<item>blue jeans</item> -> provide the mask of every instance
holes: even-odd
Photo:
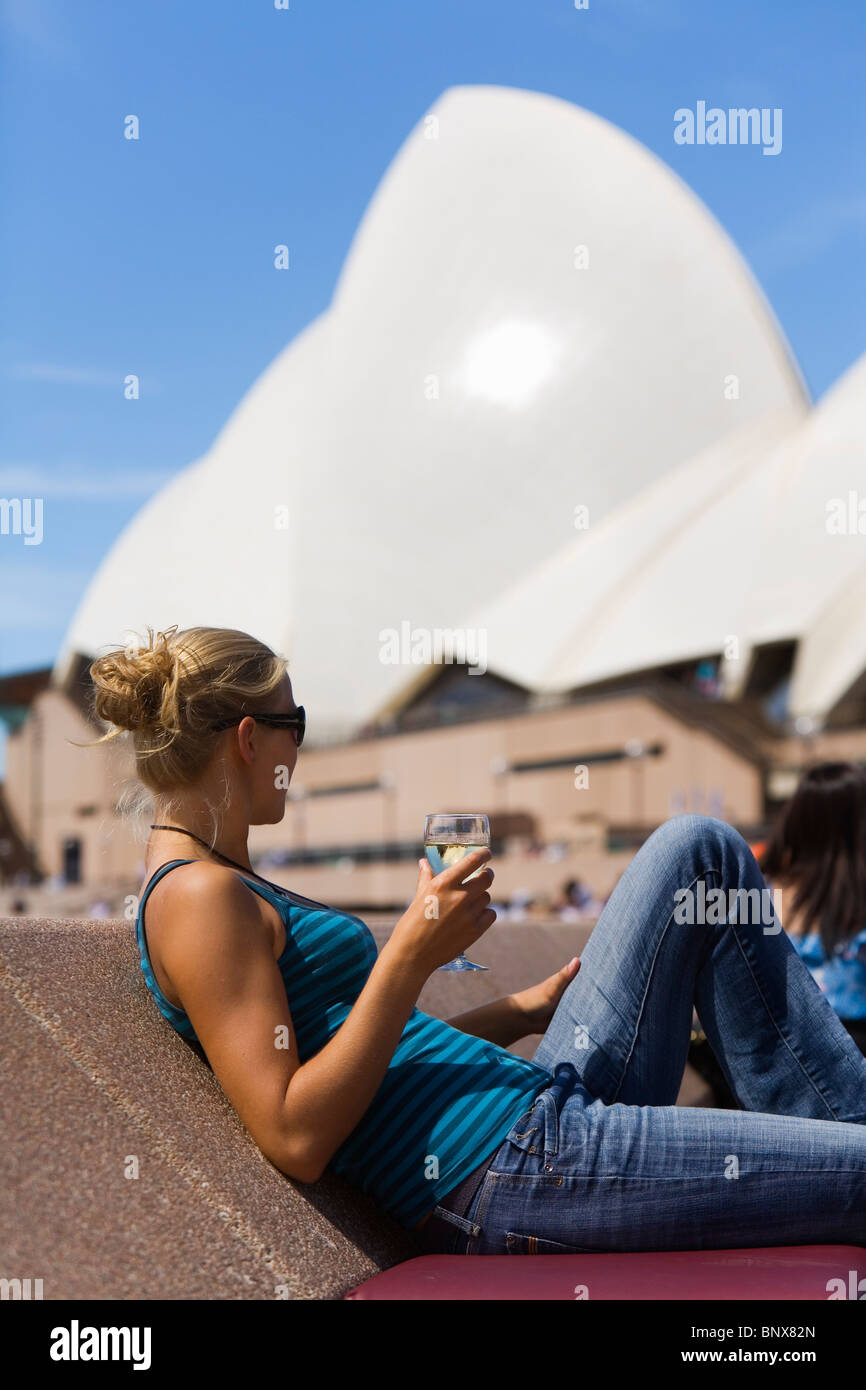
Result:
[[[640,849],[621,878],[590,937],[577,975],[563,995],[533,1059],[552,1073],[552,1081],[504,1138],[466,1212],[452,1214],[454,1253],[473,1254],[641,1251],[831,1243],[866,1244],[866,1061],[784,933],[754,857],[739,832],[713,818],[685,814],[665,822]],[[741,1111],[677,1107],[677,1098],[689,1045],[693,1005]]]

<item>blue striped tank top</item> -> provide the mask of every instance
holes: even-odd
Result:
[[[497,1147],[551,1079],[549,1071],[493,1043],[464,1032],[413,1007],[382,1082],[360,1122],[333,1155],[328,1168],[367,1193],[405,1227],[412,1228]],[[244,877],[243,882],[275,907],[286,927],[286,945],[277,963],[282,976],[302,1064],[319,1052],[342,1025],[366,982],[378,953],[372,932],[360,918]],[[193,860],[174,860],[158,868],[144,889],[136,918],[136,935],[145,982],[166,1019],[182,1037],[198,1042],[191,1020],[160,991],[147,954],[143,909],[151,889],[170,868]]]

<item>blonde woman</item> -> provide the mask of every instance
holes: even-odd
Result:
[[[474,944],[491,924],[489,850],[479,851],[436,877],[421,859],[415,897],[380,952],[361,919],[281,888],[253,871],[247,847],[250,825],[279,823],[306,724],[282,658],[245,632],[201,627],[153,634],[138,651],[117,650],[91,663],[97,716],[134,737],[137,770],[154,810],[136,926],[144,978],[164,1016],[180,1034],[201,1048],[225,1093],[261,1150],[282,1172],[310,1184],[329,1168],[365,1191],[430,1249],[470,1254],[714,1248],[866,1240],[866,1062],[772,915],[741,924],[729,911],[697,922],[680,912],[684,894],[763,889],[763,880],[746,842],[727,825],[703,816],[680,816],[662,825],[642,848],[617,884],[584,953],[546,981],[446,1022],[421,1012],[415,1003],[431,972]],[[695,1007],[743,1112],[676,1107]],[[531,1062],[507,1051],[513,1040],[544,1034]]]

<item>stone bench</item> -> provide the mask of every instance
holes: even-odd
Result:
[[[141,975],[133,923],[123,920],[42,919],[0,918],[0,1131],[3,1137],[3,1181],[0,1185],[0,1278],[42,1279],[44,1299],[340,1299],[368,1279],[420,1253],[414,1237],[356,1189],[331,1173],[312,1186],[294,1183],[263,1156],[224,1095],[200,1051],[180,1038],[158,1011]],[[572,925],[544,927],[503,923],[476,947],[474,959],[491,966],[489,973],[437,973],[426,984],[417,1005],[432,1014],[446,1018],[545,977],[582,949],[589,931]],[[525,1039],[513,1049],[531,1057],[539,1039]],[[380,947],[389,930],[374,929]]]

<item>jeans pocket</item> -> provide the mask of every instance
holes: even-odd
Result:
[[[528,1255],[591,1253],[578,1246],[563,1243],[527,1233],[505,1231],[506,1253],[511,1254],[530,1254]]]
[[[529,1111],[520,1116],[506,1136],[507,1141],[525,1152],[542,1154],[555,1155],[558,1149],[559,1129],[555,1098],[548,1088],[539,1093]]]

